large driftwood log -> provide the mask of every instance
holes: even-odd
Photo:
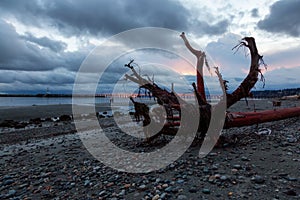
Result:
[[[201,75],[201,81],[198,80],[198,89],[195,83],[192,84],[195,95],[198,101],[198,108],[183,101],[173,92],[169,92],[161,88],[150,80],[147,80],[141,77],[135,70],[132,65],[133,60],[125,66],[131,69],[134,75],[125,75],[125,78],[138,84],[140,88],[144,88],[150,91],[155,98],[156,96],[158,104],[163,105],[166,109],[171,108],[180,111],[181,106],[189,106],[189,109],[199,109],[200,113],[200,119],[198,131],[200,132],[202,137],[204,137],[208,129],[211,118],[211,112],[214,107],[206,101],[203,80],[203,64],[205,57],[205,53],[195,49],[191,46],[184,33],[182,33],[181,36],[186,46],[197,58],[197,70]],[[258,52],[254,37],[246,37],[237,45],[233,49],[237,48],[237,50],[241,47],[245,47],[249,49],[251,56],[251,62],[249,72],[245,79],[241,83],[231,94],[227,93],[225,82],[223,79],[217,67],[215,72],[219,79],[220,85],[225,96],[227,105],[225,106],[228,108],[233,105],[241,99],[249,96],[251,90],[255,85],[258,80],[259,73],[263,77],[261,73],[260,66],[262,64],[266,66],[262,58],[263,58]],[[296,116],[300,116],[300,108],[293,108],[295,109],[283,110],[278,112],[274,111],[270,111],[259,113],[250,112],[248,113],[227,113],[226,119],[224,127],[225,128],[244,126],[270,121],[278,120]],[[149,124],[149,112],[144,114],[144,124]],[[171,124],[167,124],[166,127],[173,125]],[[209,67],[206,60],[205,64]]]

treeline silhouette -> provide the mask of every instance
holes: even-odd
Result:
[[[274,90],[270,90],[252,91],[252,93],[254,98],[278,98],[286,96],[296,95],[300,95],[300,88],[289,88],[291,89]],[[0,97],[56,97],[54,98],[63,97],[72,97],[72,96],[72,94],[44,94],[41,93],[37,94],[0,94]],[[90,97],[94,95],[82,94],[75,94],[77,95],[73,95],[73,96],[80,97]],[[111,97],[111,94],[96,94],[95,97]]]
[[[291,89],[274,90],[268,90],[256,91],[252,91],[253,96],[256,98],[278,98],[286,96],[299,95],[300,95],[300,88],[289,88]]]

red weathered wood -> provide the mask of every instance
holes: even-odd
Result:
[[[203,68],[199,69],[197,71],[197,90],[200,95],[201,93],[202,98],[206,101],[206,95],[205,90],[203,77],[199,71],[200,70],[204,71],[203,70]],[[203,72],[202,73],[203,75]]]
[[[270,110],[251,112],[236,112],[227,114],[228,118],[228,119],[225,123],[224,128],[240,127],[244,126],[248,126],[262,123],[280,120],[295,117],[300,116],[300,107],[293,107],[291,108],[287,108],[274,110]]]

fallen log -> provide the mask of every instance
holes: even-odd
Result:
[[[289,118],[300,116],[300,107],[294,107],[292,108],[286,108],[274,110],[257,111],[251,112],[238,112],[228,113],[227,116],[224,127],[226,129],[234,127],[238,127],[247,126],[263,123],[267,122],[276,121]]]

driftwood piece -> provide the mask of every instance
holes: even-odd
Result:
[[[136,102],[131,96],[130,99],[134,105],[135,113],[134,115],[137,122],[138,122],[142,119],[139,117],[143,116],[143,126],[145,126],[149,124],[150,123],[149,108],[146,104],[138,102]]]
[[[206,101],[204,88],[203,75],[203,64],[205,57],[205,53],[193,48],[188,41],[183,32],[181,36],[184,41],[186,46],[197,58],[197,87],[195,83],[192,84],[195,95],[198,101],[198,107],[188,104],[174,93],[161,88],[152,81],[150,80],[146,80],[137,73],[132,65],[133,60],[124,66],[128,67],[133,73],[133,75],[129,75],[125,74],[125,78],[138,84],[140,88],[144,88],[150,91],[155,98],[156,96],[158,104],[163,105],[167,111],[168,108],[177,109],[180,113],[181,106],[187,106],[193,112],[195,109],[200,111],[200,119],[198,131],[201,133],[202,138],[204,137],[209,127],[211,120],[211,114],[213,109],[217,109],[221,104],[212,106]],[[262,64],[266,66],[262,58],[264,58],[258,52],[254,37],[245,37],[238,45],[233,48],[238,50],[241,47],[245,47],[249,49],[251,56],[251,62],[249,72],[248,74],[238,87],[230,94],[227,93],[227,82],[222,77],[217,67],[215,68],[215,72],[218,77],[223,92],[222,103],[226,100],[226,107],[228,108],[243,98],[247,98],[251,95],[250,92],[257,82],[260,73],[262,77],[260,66]],[[300,116],[300,108],[283,109],[278,111],[274,110],[258,112],[238,113],[227,113],[224,128],[246,126],[269,121],[273,121],[298,116]],[[149,111],[142,113],[146,121],[142,124],[146,125],[150,123]],[[169,123],[165,124],[166,129],[168,127],[183,125],[178,122],[174,123]],[[132,102],[137,105],[136,103],[132,98]],[[209,67],[206,60],[205,63],[208,67]],[[139,108],[135,106],[137,111]],[[213,123],[219,123],[218,121]],[[200,76],[200,83],[199,79]]]
[[[248,48],[250,52],[251,57],[251,61],[249,73],[239,86],[238,85],[237,89],[230,94],[227,94],[227,108],[228,108],[243,98],[246,98],[250,96],[250,91],[255,85],[258,80],[258,77],[260,73],[263,79],[261,72],[260,66],[261,62],[264,66],[266,66],[263,60],[263,56],[259,55],[256,45],[255,39],[252,37],[247,37],[243,38],[239,45],[235,46],[233,49],[237,48],[238,49],[243,46]]]
[[[148,80],[145,79],[139,75],[131,64],[134,61],[132,60],[131,62],[125,65],[126,67],[130,68],[133,73],[131,76],[127,74],[125,74],[125,79],[127,79],[138,84],[140,88],[143,88],[148,90],[151,91],[152,95],[157,98],[158,104],[162,105],[167,104],[169,104],[174,107],[178,107],[177,109],[179,109],[179,106],[178,108],[179,102],[177,98],[179,98],[172,92],[168,92],[168,91],[161,88],[157,85]]]

